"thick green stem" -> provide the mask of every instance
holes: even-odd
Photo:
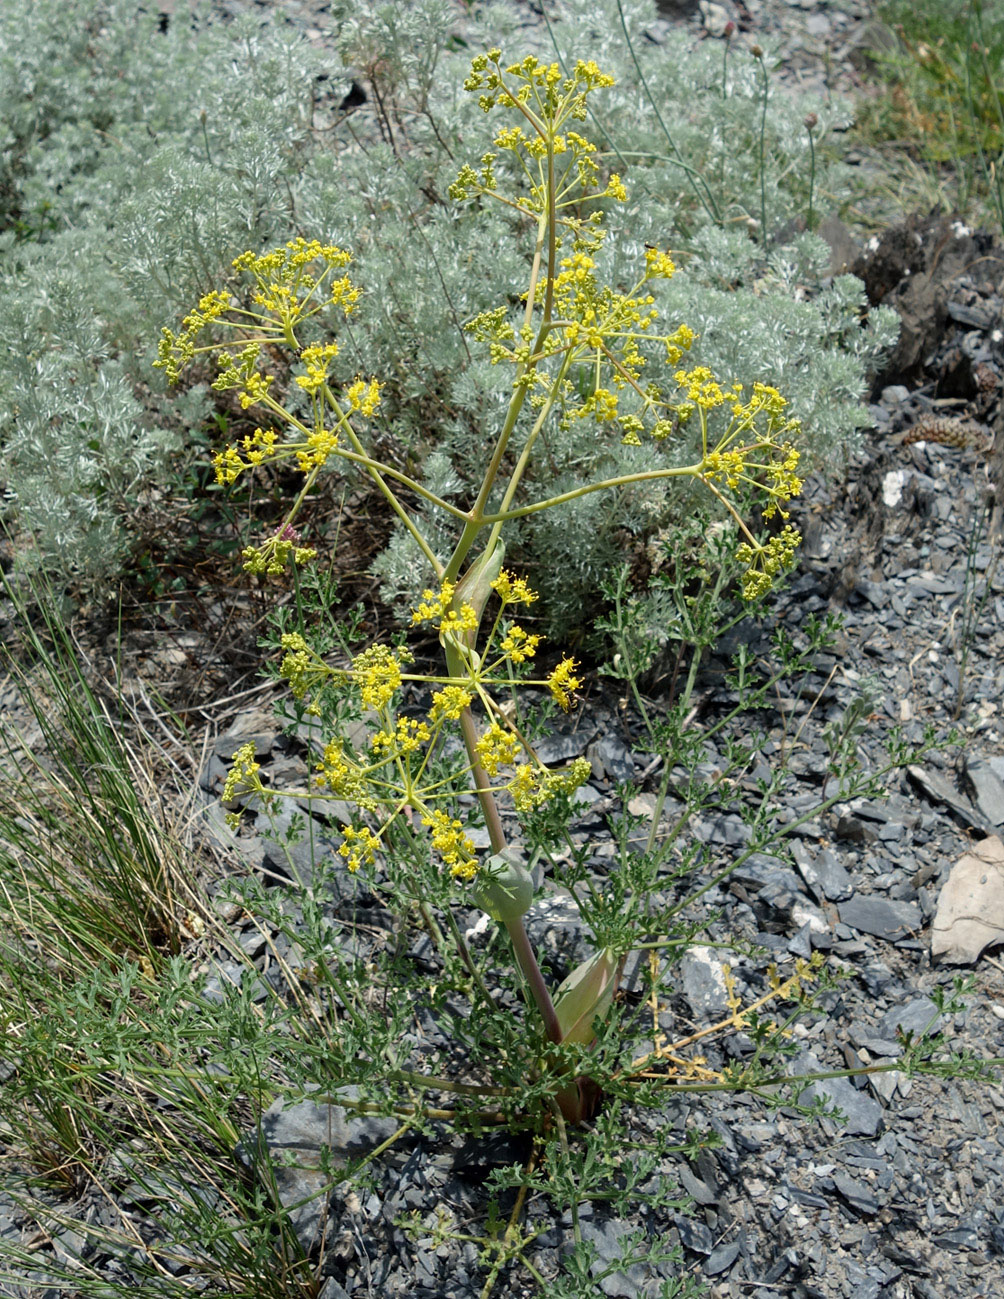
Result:
[[[498,807],[487,776],[480,762],[477,751],[478,736],[476,723],[470,709],[465,707],[460,717],[461,732],[471,765],[471,769],[479,801],[489,835],[493,853],[502,853],[507,845]]]
[[[556,1043],[561,1043],[562,1035],[553,1002],[525,930],[521,917],[505,922],[513,947],[517,962],[526,980],[550,1040]],[[501,853],[506,849],[506,840],[497,804],[487,776],[477,756],[477,727],[469,707],[463,711],[460,718],[461,731],[471,764],[472,774],[494,854]]]
[[[549,1039],[557,1045],[562,1041],[562,1033],[554,1006],[525,929],[522,918],[518,918],[504,922],[512,942],[516,959],[526,979],[532,995],[540,1013]]]

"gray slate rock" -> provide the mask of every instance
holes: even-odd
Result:
[[[869,1216],[876,1214],[879,1209],[879,1202],[866,1184],[843,1173],[837,1171],[832,1174],[833,1184],[837,1191],[850,1207],[862,1214]]]
[[[740,1253],[741,1245],[737,1239],[723,1244],[714,1249],[706,1261],[703,1269],[706,1275],[711,1276],[718,1275],[730,1268]]]
[[[906,771],[909,778],[931,802],[947,806],[951,812],[968,825],[979,830],[988,835],[992,834],[994,828],[983,813],[975,808],[958,794],[956,790],[943,778],[916,765],[908,765]]]
[[[587,748],[586,755],[592,765],[594,778],[599,779],[607,778],[616,783],[622,783],[632,780],[636,773],[635,761],[631,752],[618,734],[609,732],[602,735]]]
[[[832,849],[825,848],[814,855],[804,843],[792,842],[792,853],[801,875],[818,900],[841,901],[849,898],[853,891],[853,880]]]
[[[800,1103],[811,1104],[824,1097],[829,1108],[838,1108],[846,1117],[841,1130],[848,1135],[875,1136],[883,1121],[883,1111],[881,1105],[863,1091],[857,1090],[847,1078],[830,1078],[811,1084],[803,1090],[800,1096]],[[824,1071],[819,1059],[809,1051],[801,1053],[790,1062],[787,1070],[790,1075],[815,1073]]]
[[[719,1199],[718,1193],[703,1180],[696,1176],[688,1164],[682,1163],[678,1171],[678,1175],[681,1187],[699,1205],[717,1204]]]
[[[566,762],[583,754],[596,733],[597,726],[585,725],[580,729],[564,733],[556,730],[534,745],[534,751],[541,762],[546,765],[550,765]]]
[[[706,1224],[695,1218],[686,1218],[677,1214],[674,1220],[683,1246],[692,1252],[710,1256],[714,1248],[714,1236]]]
[[[244,1161],[256,1167],[261,1177],[274,1181],[280,1201],[289,1212],[289,1220],[305,1252],[309,1251],[322,1233],[328,1212],[326,1189],[331,1175],[323,1169],[322,1151],[330,1151],[330,1161],[336,1165],[368,1152],[392,1135],[398,1126],[392,1119],[356,1115],[339,1106],[306,1100],[285,1109],[285,1099],[279,1098],[263,1113],[260,1133],[253,1133],[241,1143],[240,1153]]]
[[[890,1009],[882,1018],[879,1023],[877,1036],[882,1039],[895,1040],[899,1031],[918,1035],[931,1025],[929,1032],[937,1032],[944,1023],[944,1017],[937,1018],[937,1006],[927,997],[916,999]]]
[[[728,1004],[728,995],[722,968],[722,955],[721,950],[704,946],[694,946],[686,950],[681,961],[682,989],[695,1019],[716,1019],[726,1012]]]
[[[1004,826],[1004,782],[988,761],[976,759],[966,760],[965,771],[967,782],[972,792],[978,810],[996,827]]]
[[[856,895],[838,906],[840,921],[859,932],[876,936],[890,942],[896,942],[914,936],[922,925],[922,914],[919,907],[911,903],[870,896]]]

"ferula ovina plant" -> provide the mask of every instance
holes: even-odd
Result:
[[[746,599],[761,595],[793,560],[799,535],[787,522],[766,541],[753,536],[740,515],[739,494],[759,493],[763,516],[785,515],[785,503],[799,491],[797,425],[775,387],[720,380],[706,367],[683,362],[696,337],[684,323],[662,332],[652,287],[676,271],[669,253],[649,248],[626,292],[603,282],[600,269],[606,207],[627,199],[621,176],[604,173],[595,145],[583,134],[588,97],[613,83],[593,62],[579,62],[570,76],[531,57],[505,67],[496,48],[475,58],[464,89],[476,94],[485,113],[503,118],[478,165],[464,165],[449,193],[456,202],[502,202],[525,219],[534,243],[520,311],[501,306],[470,319],[465,327],[486,349],[510,395],[502,427],[485,431],[487,454],[481,487],[466,509],[441,498],[374,452],[371,433],[380,420],[381,382],[363,374],[341,383],[331,375],[340,347],[319,328],[334,309],[350,316],[362,292],[349,278],[350,253],[339,247],[299,239],[261,256],[247,251],[233,263],[245,286],[208,293],[176,332],[164,330],[158,362],[172,380],[198,355],[216,355],[218,390],[235,390],[244,409],[260,414],[261,426],[214,457],[218,482],[228,485],[261,466],[292,463],[302,474],[302,486],[276,532],[243,554],[247,571],[268,576],[314,560],[295,526],[305,500],[332,458],[368,477],[407,530],[428,566],[429,582],[411,622],[438,632],[444,670],[439,675],[413,674],[407,650],[373,643],[346,666],[332,666],[297,633],[284,636],[281,672],[294,696],[319,715],[322,692],[352,692],[375,726],[362,752],[342,734],[328,737],[310,789],[287,796],[342,800],[356,809],[355,823],[345,826],[340,851],[349,871],[385,870],[389,827],[404,822],[454,882],[457,901],[474,902],[509,931],[515,957],[552,1043],[590,1042],[596,1020],[610,1007],[626,952],[598,951],[552,992],[544,981],[523,924],[535,896],[530,876],[504,834],[500,806],[523,816],[582,784],[590,769],[584,758],[559,771],[544,767],[498,700],[516,684],[543,687],[567,711],[581,685],[578,663],[566,655],[549,672],[535,673],[541,638],[521,625],[520,614],[538,598],[524,579],[503,567],[505,529],[512,521],[586,495],[660,480],[697,479],[720,501],[745,535],[738,551]],[[528,489],[530,467],[550,420],[569,428],[589,421],[625,444],[646,449],[644,468],[548,496]],[[449,517],[455,530],[452,554],[437,554],[407,503],[417,497]],[[223,797],[264,792],[251,744],[237,750]],[[554,1097],[568,1120],[587,1113],[593,1092],[587,1079],[558,1079]],[[432,701],[422,716],[398,708],[405,683],[425,683]],[[283,399],[270,365],[278,350],[292,355],[295,388]],[[471,837],[472,793],[491,842],[489,852],[478,853]],[[674,463],[681,445],[695,445],[697,422],[700,454],[689,464]],[[457,727],[463,744],[452,761],[443,737]]]

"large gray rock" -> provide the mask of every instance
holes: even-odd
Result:
[[[340,1106],[307,1099],[290,1106],[280,1097],[263,1114],[259,1132],[241,1142],[240,1156],[254,1167],[263,1183],[272,1184],[305,1253],[322,1237],[328,1216],[328,1194],[332,1181],[332,1169],[371,1151],[392,1136],[399,1126],[393,1119],[356,1114]]]

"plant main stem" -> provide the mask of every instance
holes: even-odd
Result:
[[[563,1039],[553,1003],[521,918],[505,922],[512,943],[517,962],[526,980],[550,1040],[557,1044]],[[463,740],[471,762],[472,774],[493,852],[503,853],[507,845],[497,804],[486,774],[477,756],[477,727],[471,710],[467,708],[461,713],[460,724]]]

